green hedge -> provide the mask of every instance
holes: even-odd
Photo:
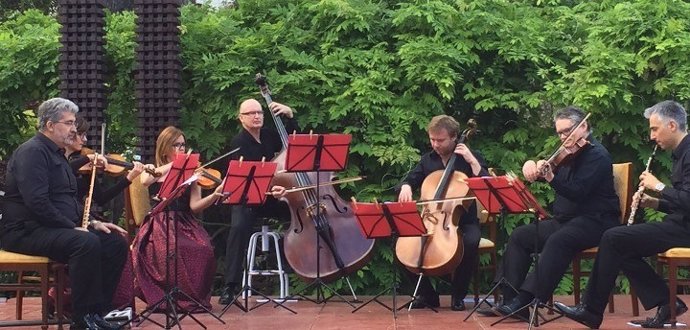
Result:
[[[573,103],[591,112],[595,133],[611,151],[616,162],[633,161],[639,171],[651,150],[647,141],[647,126],[641,110],[663,99],[675,99],[685,103],[690,97],[690,50],[689,3],[669,0],[613,1],[571,1],[431,0],[409,1],[327,0],[317,1],[256,0],[241,2],[240,8],[218,10],[192,4],[182,8],[181,23],[183,76],[182,125],[194,149],[211,158],[224,148],[239,127],[234,113],[241,99],[260,96],[253,82],[254,73],[265,72],[269,77],[275,100],[295,107],[301,126],[320,132],[345,132],[353,135],[351,159],[343,176],[366,175],[365,181],[346,185],[342,194],[364,200],[393,200],[392,188],[429,147],[424,127],[432,115],[447,113],[464,123],[471,117],[477,118],[482,133],[469,143],[481,151],[491,166],[506,171],[519,171],[524,160],[547,156],[558,143],[550,121],[554,110]],[[33,131],[32,120],[26,111],[40,101],[57,94],[59,34],[56,19],[31,9],[0,24],[0,156],[6,156]],[[135,117],[133,83],[135,16],[130,12],[107,15],[106,54],[109,68],[107,116],[112,129],[108,144],[121,148],[133,145]],[[352,278],[357,291],[372,293],[391,280],[388,267],[394,258],[385,244],[379,244],[375,260]],[[500,224],[500,247],[513,228],[530,220],[517,215]],[[553,200],[553,193],[546,185],[534,184],[532,189],[543,204]],[[658,174],[667,177],[670,160],[666,152],[656,165]],[[557,292],[567,292],[572,284],[565,280]]]

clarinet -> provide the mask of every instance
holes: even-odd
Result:
[[[630,214],[627,223],[628,227],[634,223],[635,214],[643,195],[644,190],[644,186],[640,186],[637,191],[633,197]],[[652,153],[647,161],[645,171],[649,171],[650,165],[654,158],[658,147],[656,144]]]

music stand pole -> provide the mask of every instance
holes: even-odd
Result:
[[[356,308],[353,304],[342,296],[334,289],[327,285],[322,279],[320,275],[320,264],[321,235],[319,231],[320,226],[319,221],[321,215],[320,210],[320,190],[321,158],[324,147],[324,135],[318,135],[317,140],[313,150],[315,154],[312,169],[316,174],[316,185],[315,190],[316,194],[315,207],[316,209],[314,219],[315,226],[316,244],[315,248],[316,252],[316,277],[309,285],[288,297],[286,297],[284,301],[279,304],[281,306],[291,298],[297,296],[317,304],[325,303],[334,296],[336,296],[351,307]],[[314,287],[316,291],[316,300],[301,294]],[[325,296],[324,289],[327,289],[332,295],[327,298]],[[286,164],[287,171],[291,171],[289,164]],[[334,258],[340,258],[333,250]],[[341,171],[345,164],[341,164]],[[288,144],[288,151],[290,150]]]
[[[506,319],[513,316],[526,309],[530,310],[530,316],[528,322],[528,329],[532,329],[533,326],[537,327],[544,324],[551,322],[564,316],[563,313],[542,303],[537,295],[535,295],[531,302],[510,314],[505,316],[497,321],[491,324],[491,326],[501,322]],[[541,283],[539,281],[539,222],[541,221],[538,215],[537,206],[532,201],[532,199],[527,197],[524,188],[518,191],[518,195],[522,203],[530,210],[534,217],[535,227],[534,245],[533,246],[534,250],[532,254],[532,260],[537,283]],[[558,314],[558,316],[548,320],[538,311],[540,307],[546,308],[551,311]],[[539,317],[543,320],[540,324]]]

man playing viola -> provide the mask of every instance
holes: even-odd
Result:
[[[518,227],[512,233],[507,244],[501,269],[497,274],[497,278],[504,277],[518,292],[506,286],[502,288],[504,304],[497,307],[495,311],[502,315],[508,315],[520,310],[520,316],[526,318],[529,310],[523,307],[529,304],[536,297],[542,302],[548,301],[574,256],[581,251],[598,245],[604,231],[619,224],[619,202],[614,187],[612,161],[609,153],[592,135],[588,121],[584,121],[585,115],[581,109],[571,106],[557,112],[554,118],[556,132],[565,147],[572,147],[579,139],[586,139],[587,143],[570,161],[555,168],[543,159],[536,162],[529,160],[523,165],[523,174],[528,181],[544,180],[555,190],[556,196],[552,209],[554,216],[539,223],[536,251],[535,250],[535,239],[537,228],[535,223]],[[540,253],[538,264],[538,274],[534,271],[529,273],[533,253]]]
[[[231,303],[235,290],[239,288],[245,255],[245,251],[248,246],[252,228],[257,218],[269,216],[289,217],[289,210],[286,203],[280,203],[277,199],[285,194],[285,187],[275,186],[271,189],[273,198],[267,198],[265,204],[259,207],[249,207],[238,205],[232,207],[231,226],[227,240],[225,260],[225,285],[218,302],[224,305]],[[240,147],[239,151],[231,156],[232,160],[242,158],[248,161],[272,160],[283,147],[279,134],[275,129],[264,128],[264,113],[261,105],[257,100],[247,99],[240,104],[238,115],[243,130],[232,139],[230,146],[231,150]],[[281,117],[287,132],[292,132],[298,129],[291,107],[273,101],[269,106],[269,110]]]
[[[464,143],[456,144],[459,131],[459,123],[451,117],[446,115],[440,115],[432,118],[427,128],[430,142],[433,150],[423,155],[419,163],[407,176],[401,184],[398,202],[407,202],[412,200],[412,191],[420,188],[425,178],[431,173],[438,170],[444,170],[453,153],[458,155],[454,165],[456,170],[465,173],[468,177],[489,175],[483,157],[471,151]],[[465,310],[464,299],[468,290],[469,282],[478,262],[478,249],[480,238],[480,230],[477,215],[476,204],[472,203],[460,219],[458,228],[462,237],[462,243],[464,247],[464,256],[454,273],[451,280],[452,298],[451,306],[452,310],[459,311]],[[418,294],[412,304],[412,308],[436,307],[440,306],[438,294],[427,277],[423,277],[419,289]]]

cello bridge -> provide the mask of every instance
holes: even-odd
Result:
[[[306,208],[306,213],[312,218],[316,216],[316,204],[312,204]],[[322,214],[326,214],[326,208],[324,204],[322,203],[318,203],[319,208],[319,214],[324,215]]]

